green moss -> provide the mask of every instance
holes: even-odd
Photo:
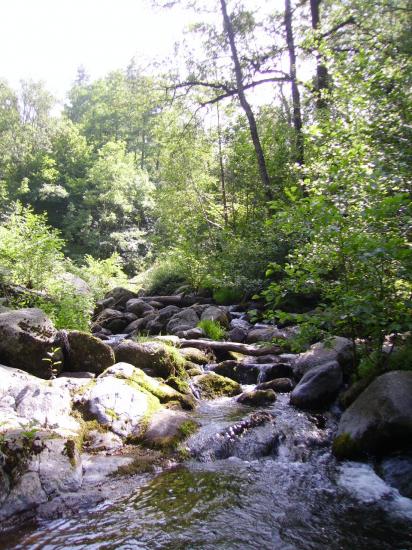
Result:
[[[241,388],[238,383],[228,378],[212,373],[208,373],[200,376],[195,379],[195,383],[202,397],[206,399],[212,399],[216,397],[227,396],[234,396],[241,393]]]
[[[182,439],[186,439],[187,438],[198,430],[199,426],[196,422],[192,420],[187,420],[189,421],[183,422],[179,428],[179,433]]]
[[[90,420],[86,420],[82,415],[80,410],[73,410],[72,415],[79,424],[80,426],[80,430],[77,436],[73,438],[75,442],[77,450],[82,453],[84,442],[88,440],[90,431],[97,431],[103,433],[108,431],[107,426],[104,426],[95,419]]]
[[[203,373],[202,369],[198,367],[193,367],[188,370],[187,369],[187,373],[190,377],[199,376],[197,375],[202,375]]]
[[[84,395],[87,391],[94,387],[97,382],[97,380],[95,379],[91,379],[90,382],[79,387],[74,389],[71,393],[80,396]]]
[[[190,387],[187,381],[180,378],[174,375],[171,375],[166,381],[167,384],[174,389],[183,394],[190,394]]]
[[[340,459],[344,459],[353,458],[359,455],[359,451],[358,446],[353,440],[351,436],[347,433],[343,433],[335,438],[333,442],[332,449],[335,456]]]
[[[113,419],[111,420],[118,420],[119,418],[119,416],[114,409],[108,408],[106,408],[105,411],[106,415],[111,416],[109,417]]]

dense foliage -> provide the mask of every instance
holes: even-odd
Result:
[[[53,99],[40,83],[26,82],[18,93],[0,81],[0,212],[2,216],[0,258],[3,278],[58,296],[60,303],[72,299],[59,275],[63,270],[79,274],[93,287],[94,297],[101,296],[113,276],[121,276],[120,267],[153,293],[171,292],[183,284],[212,291],[217,301],[228,303],[256,296],[266,301],[265,316],[289,323],[291,317],[302,324],[301,338],[308,341],[328,332],[363,339],[367,353],[374,351],[377,365],[383,361],[379,353],[385,335],[411,330],[410,168],[411,8],[410,0],[369,0],[289,2],[276,12],[272,4],[219,0],[196,4],[193,27],[178,51],[176,64],[160,66],[157,76],[148,76],[133,63],[94,82],[81,70],[60,116],[52,116]],[[57,314],[60,325],[87,325],[87,320],[65,319],[62,312],[74,309],[64,305]],[[191,2],[166,2],[165,10],[178,3],[190,8]]]

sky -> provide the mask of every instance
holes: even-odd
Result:
[[[149,0],[0,0],[0,78],[5,78],[12,87],[17,88],[21,79],[43,80],[48,88],[61,102],[75,78],[79,67],[83,66],[93,79],[103,76],[111,70],[125,68],[134,55],[143,67],[152,63],[154,58],[162,58],[172,52],[174,42],[180,38],[184,27],[190,20],[190,15],[175,8],[171,10],[153,10]]]

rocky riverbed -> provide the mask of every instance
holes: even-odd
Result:
[[[286,353],[288,340],[296,329],[254,324],[242,308],[218,306],[185,296],[139,297],[124,289],[114,289],[98,307],[92,335],[75,331],[57,331],[41,310],[28,309],[0,312],[0,447],[0,518],[5,537],[0,547],[95,547],[97,539],[107,542],[107,547],[186,548],[191,534],[197,537],[199,548],[305,548],[352,548],[357,539],[371,548],[412,548],[411,530],[412,522],[412,373],[396,371],[383,374],[361,391],[348,391],[352,362],[352,342],[340,337],[315,345],[302,354]],[[211,342],[197,325],[202,318],[220,322],[227,330],[227,341]],[[372,526],[382,519],[387,530],[374,529],[357,519],[355,529],[353,511],[368,515]],[[313,502],[318,501],[328,515],[322,519]],[[113,514],[124,529],[111,528]],[[226,527],[226,521],[236,522],[236,533]]]

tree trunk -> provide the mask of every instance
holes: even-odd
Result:
[[[298,164],[303,165],[304,161],[304,144],[302,128],[302,120],[301,109],[300,94],[297,82],[296,59],[296,54],[292,22],[292,17],[291,0],[285,0],[285,15],[284,19],[285,23],[287,45],[289,57],[291,84],[292,101],[293,109],[293,125],[295,130],[296,140],[296,160]]]
[[[324,92],[329,88],[329,78],[327,68],[324,61],[324,58],[319,49],[320,36],[316,36],[317,47],[316,60],[316,82],[315,86],[316,106],[319,109],[327,107],[327,102],[324,96]],[[312,28],[316,35],[319,30],[320,24],[320,11],[319,7],[322,0],[310,0],[311,20]]]
[[[235,39],[235,35],[232,23],[227,11],[226,0],[220,0],[221,10],[223,18],[225,31],[229,42],[232,59],[234,66],[237,89],[240,104],[246,115],[248,120],[250,132],[256,155],[261,179],[267,200],[273,200],[273,194],[271,189],[270,180],[262,147],[260,141],[255,118],[253,112],[244,92],[243,77],[242,70],[239,59]]]
[[[223,159],[222,148],[222,137],[220,121],[220,116],[219,103],[216,104],[217,114],[218,140],[219,160],[220,171],[221,187],[223,208],[224,222],[226,228],[228,225],[228,216],[227,199],[225,179],[225,175]]]
[[[235,352],[255,357],[274,354],[280,354],[282,350],[281,346],[269,345],[262,347],[256,347],[253,345],[224,341],[218,341],[198,339],[180,339],[179,341],[181,348],[190,347],[194,347],[200,349],[209,349],[222,352]]]

